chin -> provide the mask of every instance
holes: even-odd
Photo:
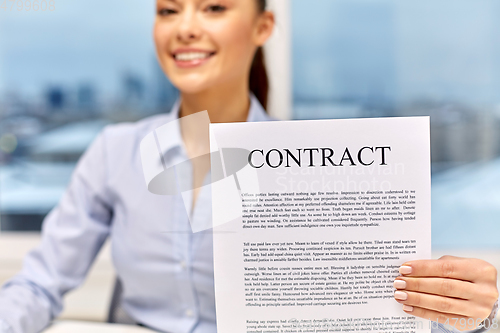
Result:
[[[194,94],[204,91],[217,84],[214,80],[210,80],[205,77],[201,77],[197,75],[190,75],[187,77],[179,77],[175,76],[169,77],[172,83],[181,93]]]
[[[190,83],[185,81],[181,83],[174,83],[174,87],[175,85],[180,92],[180,93],[191,94],[195,94],[200,93],[208,89],[211,85],[207,85],[199,82],[194,82]]]

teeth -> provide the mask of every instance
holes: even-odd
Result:
[[[180,53],[175,55],[175,59],[181,61],[190,61],[195,60],[208,58],[210,54],[205,52],[190,52],[186,53]]]

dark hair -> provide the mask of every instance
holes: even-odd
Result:
[[[265,109],[267,109],[268,98],[269,90],[269,81],[265,64],[264,52],[262,47],[259,47],[256,52],[253,60],[250,72],[250,80],[249,85],[250,89]],[[266,0],[256,0],[257,2],[259,12],[264,12],[266,9]]]

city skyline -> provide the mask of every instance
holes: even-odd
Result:
[[[470,194],[480,203],[499,185],[489,179],[497,179],[500,151],[500,31],[496,26],[500,12],[500,2],[493,0],[292,0],[294,119],[431,115],[432,170],[436,180],[433,196],[435,210],[434,229],[436,244],[448,244],[448,209],[454,210],[457,225],[465,228],[476,208],[466,207]],[[38,230],[45,214],[55,205],[64,191],[76,161],[100,130],[110,122],[133,121],[151,114],[167,111],[177,94],[157,63],[151,35],[155,1],[140,2],[96,1],[60,3],[56,0],[56,10],[52,12],[0,12],[0,169],[2,187],[0,194],[0,212],[3,230]],[[485,226],[495,225],[496,201],[492,200],[487,207],[481,206]],[[486,193],[477,184],[477,180],[489,183]],[[467,168],[479,166],[478,172],[473,173]],[[462,186],[465,192],[457,193],[456,186]],[[467,243],[462,236],[457,242]]]
[[[296,101],[315,101],[346,102],[371,100],[380,103],[405,103],[423,100],[462,103],[481,106],[500,104],[500,35],[494,21],[500,12],[500,5],[493,0],[398,1],[394,0],[316,0],[312,6],[310,1],[293,0],[292,7],[294,97]],[[60,3],[54,12],[0,12],[0,96],[12,92],[30,100],[43,97],[47,89],[54,86],[75,89],[83,85],[91,85],[99,99],[122,97],[123,89],[122,75],[129,73],[143,80],[147,94],[156,89],[158,69],[151,65],[155,55],[152,37],[154,0],[143,3],[123,3],[115,0],[104,4],[92,0],[85,3]]]
[[[14,90],[28,97],[32,97],[41,93],[42,87],[53,85],[75,85],[79,82],[92,82],[102,94],[114,96],[120,93],[120,83],[117,78],[122,73],[128,71],[135,72],[142,76],[150,75],[151,59],[155,55],[151,36],[155,12],[153,0],[138,2],[125,2],[114,0],[103,2],[95,0],[90,0],[82,3],[76,2],[67,3],[57,2],[54,12],[20,12],[14,11],[0,12],[0,58],[2,71],[0,75],[0,91]]]
[[[372,96],[401,103],[425,100],[440,102],[455,102],[482,106],[499,104],[500,99],[500,34],[497,27],[500,5],[493,0],[398,1],[394,0],[316,0],[315,5],[298,0],[293,1],[294,70],[294,94],[296,99],[336,101],[352,97],[362,99]]]

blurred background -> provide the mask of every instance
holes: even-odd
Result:
[[[500,267],[500,1],[494,0],[277,0],[278,27],[272,44],[266,49],[273,83],[273,100],[271,112],[281,118],[309,119],[427,115],[431,117],[433,246],[435,256],[445,252],[466,256],[479,256]],[[0,229],[5,238],[0,238],[0,249],[29,248],[29,237],[36,240],[43,218],[56,204],[64,191],[76,162],[93,138],[106,124],[123,121],[134,121],[150,115],[169,111],[178,94],[157,64],[151,34],[154,17],[154,1],[89,0],[82,2],[55,2],[55,11],[35,11],[16,5],[12,10],[0,8]],[[22,250],[13,257],[21,258]]]

